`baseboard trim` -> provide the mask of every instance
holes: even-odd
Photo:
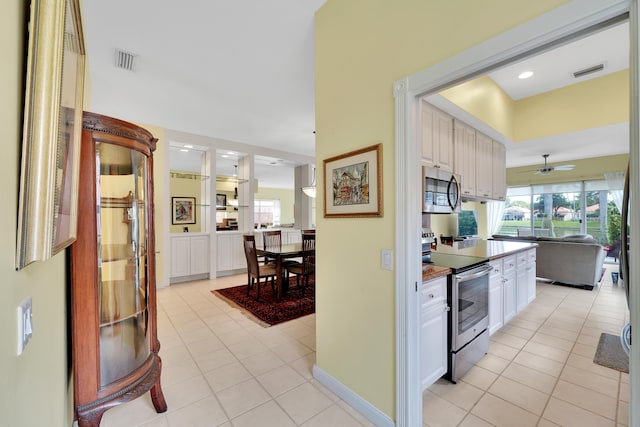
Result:
[[[379,427],[394,427],[395,423],[390,417],[382,412],[367,401],[340,382],[332,376],[314,364],[313,367],[313,377],[324,386],[334,393],[350,406],[366,418],[375,425]]]

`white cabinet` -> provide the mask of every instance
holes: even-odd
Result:
[[[246,260],[244,255],[244,251],[242,238],[242,234],[235,232],[219,232],[216,234],[217,240],[217,271],[220,272],[243,269],[246,269]]]
[[[194,280],[208,277],[210,272],[209,255],[209,234],[197,234],[186,233],[178,235],[171,235],[171,277],[170,282],[175,283],[188,280]]]
[[[421,101],[421,111],[420,130],[423,164],[448,171],[453,172],[453,118],[447,114],[437,109],[424,101]]]
[[[507,189],[506,180],[506,151],[504,145],[496,141],[492,141],[492,199],[502,201],[506,200],[506,193]]]
[[[511,255],[503,258],[503,308],[504,312],[503,319],[503,324],[505,324],[514,317],[517,311],[517,280],[516,255]]]
[[[503,326],[503,280],[502,259],[497,259],[490,262],[490,266],[493,268],[489,277],[489,331],[490,335],[494,333]]]
[[[476,196],[480,198],[489,199],[492,197],[493,190],[492,186],[493,176],[493,168],[492,164],[493,156],[493,142],[488,136],[476,131],[475,140],[476,149],[475,153],[476,171]]]
[[[536,295],[536,288],[537,284],[536,277],[536,249],[530,249],[526,252],[527,254],[527,304],[531,302],[535,299]]]
[[[528,303],[528,265],[527,252],[521,252],[517,254],[517,312],[520,312]]]
[[[420,376],[423,391],[447,372],[447,315],[448,309],[446,301],[447,277],[442,277],[422,283],[420,299],[421,303],[420,348]]]
[[[461,176],[461,190],[462,196],[476,196],[476,176],[475,141],[476,131],[471,127],[457,120],[454,120],[454,172]]]

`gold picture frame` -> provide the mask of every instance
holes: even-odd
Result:
[[[77,233],[77,205],[80,141],[81,137],[84,85],[85,49],[82,22],[78,0],[31,0],[28,30],[28,40],[25,100],[18,221],[16,268],[20,269],[35,261],[48,259],[75,241]]]
[[[382,144],[378,144],[330,158],[324,160],[324,217],[383,217],[382,168]]]

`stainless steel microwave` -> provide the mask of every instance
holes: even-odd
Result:
[[[433,167],[422,166],[422,177],[423,204],[422,213],[456,213],[460,211],[461,205],[460,176],[456,174]]]

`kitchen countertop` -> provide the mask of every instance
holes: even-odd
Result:
[[[451,273],[450,269],[446,267],[439,266],[432,264],[422,264],[422,280],[423,282],[441,277],[446,276]]]
[[[466,240],[453,242],[452,246],[439,243],[434,252],[453,255],[461,255],[487,258],[491,260],[499,258],[537,247],[537,243],[507,241],[474,239],[468,239]]]

